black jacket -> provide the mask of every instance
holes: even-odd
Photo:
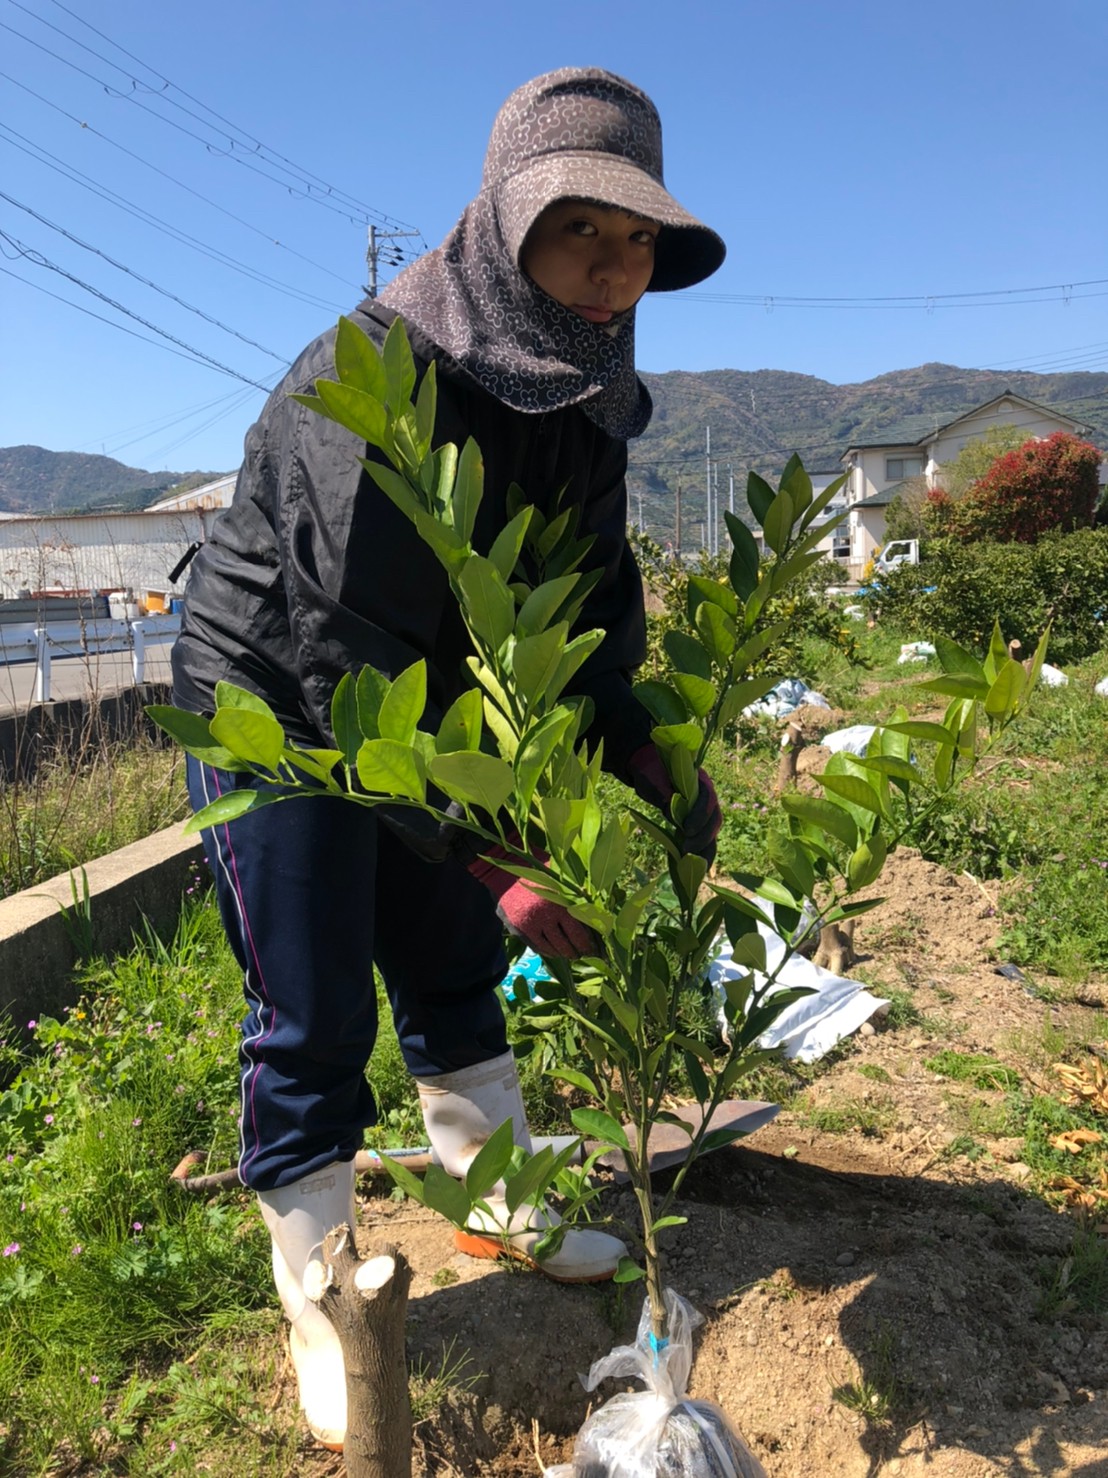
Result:
[[[310,392],[316,378],[334,378],[332,329],[305,349],[250,430],[233,500],[193,564],[180,635],[172,655],[175,702],[196,712],[213,712],[215,682],[226,679],[267,699],[291,737],[307,745],[331,744],[330,701],[340,676],[370,664],[392,679],[419,657],[428,661],[428,709],[422,725],[433,731],[445,709],[468,684],[464,659],[472,649],[444,571],[410,523],[368,477],[357,458],[377,454],[344,429],[287,397],[292,392]],[[627,758],[648,739],[653,720],[631,692],[630,675],[646,655],[642,581],[626,537],[626,444],[605,434],[576,407],[530,415],[507,408],[464,376],[442,352],[412,331],[412,345],[420,372],[433,356],[437,361],[438,409],[434,445],[476,439],[485,463],[485,493],[472,540],[485,553],[506,521],[506,493],[514,481],[539,508],[550,507],[563,484],[582,509],[581,534],[596,536],[584,568],[604,570],[588,599],[579,628],[604,628],[605,640],[580,670],[571,686],[596,704],[590,739],[604,738],[606,768],[627,780]],[[380,348],[394,313],[367,299],[351,317]]]

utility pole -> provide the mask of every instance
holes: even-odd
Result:
[[[368,298],[375,299],[378,294],[378,260],[382,250],[381,243],[404,237],[418,237],[421,233],[415,230],[401,231],[378,231],[375,225],[370,222],[368,230],[366,260],[369,272],[369,280],[365,288]],[[392,265],[399,265],[399,258],[395,258]]]
[[[682,491],[680,479],[678,479],[676,489],[675,542],[676,555],[680,558],[682,546],[682,509],[681,505]]]
[[[732,515],[735,511],[734,480],[732,465],[729,463],[729,510]]]
[[[714,495],[712,525],[712,546],[711,553],[717,556],[719,552],[719,533],[720,513],[719,490],[719,464],[717,460],[714,467],[713,481]]]
[[[708,541],[706,546],[708,554],[712,554],[711,541],[712,511],[712,475],[711,452],[711,433],[710,425],[706,429],[706,525]]]
[[[643,510],[643,496],[641,490],[637,492],[638,512],[638,525],[640,533],[645,533],[645,528]]]

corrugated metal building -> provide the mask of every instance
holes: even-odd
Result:
[[[168,577],[192,545],[204,542],[220,511],[219,506],[188,510],[25,517],[0,519],[0,598],[14,598],[24,591],[101,591],[132,590],[140,599],[153,590],[169,598],[181,595],[188,576],[187,568],[174,583]]]
[[[172,511],[217,509],[228,506],[232,498],[238,473],[234,472],[186,492],[173,492],[147,506],[145,513],[158,513]]]

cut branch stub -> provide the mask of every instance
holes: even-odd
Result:
[[[407,1300],[412,1276],[410,1265],[396,1246],[388,1245],[362,1262],[357,1256],[352,1229],[338,1226],[324,1237],[322,1263],[310,1263],[304,1282],[305,1291],[331,1321],[342,1345],[347,1387],[347,1430],[343,1451],[348,1478],[411,1478],[411,1421],[405,1341]]]
[[[801,726],[795,722],[789,722],[782,736],[778,770],[773,790],[774,796],[780,796],[796,782],[799,753],[806,743]]]
[[[814,963],[838,976],[844,976],[856,961],[853,942],[855,919],[850,919],[842,922],[825,925],[821,928],[818,945],[814,957]]]

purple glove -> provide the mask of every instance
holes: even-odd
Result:
[[[716,853],[716,842],[722,823],[721,810],[712,780],[704,769],[698,771],[699,788],[697,796],[683,822],[677,823],[683,852],[699,855],[711,865]],[[641,799],[659,809],[670,819],[670,803],[676,791],[657,746],[650,742],[631,755],[628,765],[634,790]]]
[[[540,897],[520,878],[499,868],[492,859],[509,859],[509,854],[500,846],[492,846],[486,855],[468,864],[467,869],[489,892],[495,901],[497,914],[508,931],[542,956],[572,959],[596,952],[596,942],[590,930],[560,905]],[[537,852],[536,860],[545,864],[545,855]]]

